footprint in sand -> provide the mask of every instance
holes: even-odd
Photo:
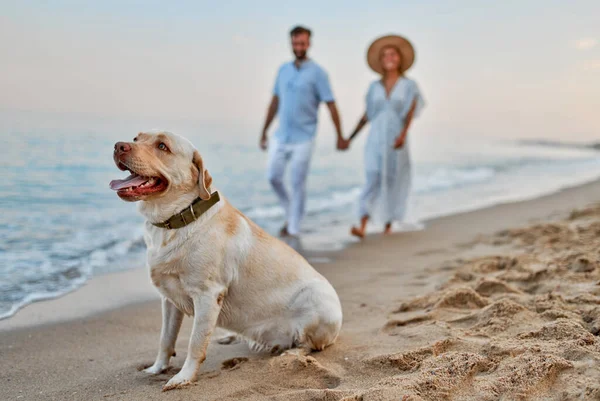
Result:
[[[232,393],[221,400],[234,401],[243,399],[296,400],[314,400],[337,401],[353,392],[333,390],[341,383],[341,377],[330,368],[322,365],[315,357],[301,353],[288,352],[276,357],[272,357],[266,360],[258,360],[250,362],[254,365],[244,368],[244,373],[252,377],[251,382],[257,384]],[[224,368],[231,366],[235,369],[241,363],[245,363],[244,358],[235,358],[224,363]]]
[[[475,309],[478,309],[488,305],[489,301],[480,295],[474,290],[470,288],[458,288],[449,290],[443,294],[440,300],[436,303],[435,308]]]
[[[452,288],[441,293],[437,292],[426,296],[417,298],[399,305],[392,313],[397,314],[415,311],[424,310],[428,312],[436,308],[474,309],[478,309],[487,305],[488,301],[471,288],[466,287]]]
[[[549,354],[543,354],[527,352],[514,358],[507,358],[499,364],[498,368],[489,376],[476,378],[473,383],[472,393],[481,395],[483,399],[487,399],[494,394],[501,394],[507,399],[544,399],[551,394],[557,395],[556,390],[552,390],[552,385],[562,371],[573,368],[573,364],[565,359]]]
[[[522,294],[522,292],[516,288],[501,280],[493,278],[483,278],[476,284],[475,291],[479,294],[485,297],[491,297],[495,295],[506,294],[508,293],[513,294]]]
[[[509,299],[501,299],[476,312],[464,317],[448,321],[452,326],[464,329],[466,334],[471,335],[496,336],[510,337],[540,324],[541,320],[536,313]]]
[[[220,369],[229,371],[237,369],[244,363],[248,361],[248,357],[236,357],[223,361]]]
[[[354,392],[350,390],[324,389],[308,389],[304,390],[294,390],[286,392],[270,397],[269,400],[274,401],[347,401],[360,401],[360,398],[354,398],[353,394]]]
[[[520,334],[517,338],[522,339],[532,339],[565,343],[572,342],[581,346],[592,345],[596,344],[597,341],[594,335],[593,335],[580,324],[571,320],[564,319],[560,319],[555,322],[549,323],[543,326],[538,330]]]
[[[398,370],[406,372],[414,371],[419,368],[424,360],[433,356],[437,356],[446,352],[461,341],[457,339],[446,339],[435,343],[431,346],[423,347],[412,351],[381,355],[368,359],[363,362],[367,365],[382,368],[388,367],[394,370]]]
[[[432,319],[431,315],[426,313],[418,312],[415,314],[407,313],[411,316],[406,317],[403,319],[395,319],[388,321],[382,330],[385,332],[389,332],[391,330],[395,328],[401,327],[408,326],[424,322]]]
[[[283,387],[292,388],[312,388],[323,389],[327,388],[331,389],[340,385],[341,378],[330,369],[325,367],[321,364],[312,356],[304,356],[300,354],[294,354],[288,353],[271,359],[270,366],[272,373],[269,377],[281,379]]]
[[[468,388],[475,375],[488,372],[495,367],[494,363],[484,356],[472,353],[451,351],[438,356],[429,357],[423,361],[420,369],[408,374],[397,375],[381,380],[371,388],[355,395],[362,401],[375,400],[428,400],[449,399],[450,394],[460,393],[461,389]]]

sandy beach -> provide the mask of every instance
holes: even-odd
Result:
[[[79,290],[55,300],[30,305],[11,318],[0,322],[1,400],[395,400],[600,399],[600,260],[597,247],[600,225],[600,181],[537,199],[504,205],[429,221],[423,231],[404,233],[385,238],[374,236],[331,257],[332,261],[313,265],[333,283],[343,303],[344,325],[337,343],[323,352],[304,356],[273,356],[251,353],[245,344],[218,345],[213,339],[198,383],[186,389],[161,393],[162,385],[182,366],[190,331],[190,318],[185,320],[177,345],[177,353],[168,372],[151,378],[138,370],[154,361],[160,330],[160,304],[144,268],[98,277]]]

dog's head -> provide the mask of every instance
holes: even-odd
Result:
[[[119,142],[115,144],[113,158],[119,170],[131,172],[127,178],[120,180],[113,180],[110,184],[111,189],[115,190],[120,198],[126,201],[142,201],[151,202],[160,198],[162,200],[177,199],[183,195],[195,194],[204,200],[210,199],[210,188],[212,179],[205,167],[200,154],[188,140],[180,136],[167,132],[145,132],[137,135],[132,142]]]

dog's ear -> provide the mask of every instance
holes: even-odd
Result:
[[[193,156],[193,163],[197,168],[199,173],[198,184],[200,191],[200,198],[203,200],[208,200],[211,196],[210,191],[210,187],[212,183],[212,178],[209,173],[204,167],[203,159],[202,158],[196,149]]]

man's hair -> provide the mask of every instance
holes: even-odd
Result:
[[[295,26],[290,32],[290,36],[293,37],[297,35],[303,34],[307,34],[310,38],[311,34],[311,30],[305,27],[301,26]]]

